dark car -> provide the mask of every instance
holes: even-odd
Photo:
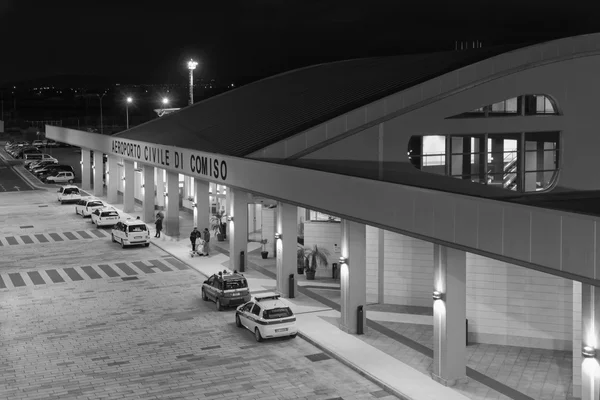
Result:
[[[241,274],[236,271],[225,270],[212,276],[202,284],[202,299],[206,301],[210,300],[215,301],[217,310],[220,311],[223,307],[227,307],[240,305],[250,301],[251,297],[246,278]]]
[[[74,172],[73,168],[71,166],[67,165],[51,165],[53,166],[48,166],[40,170],[36,170],[36,175],[42,180],[49,176],[51,176],[55,175],[59,172],[64,171]]]

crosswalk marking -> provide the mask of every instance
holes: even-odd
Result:
[[[15,235],[0,237],[0,246],[10,246],[23,245],[40,244],[52,242],[66,242],[78,240],[101,239],[110,237],[110,233],[104,230],[96,229],[90,229],[88,230],[81,230],[70,232],[33,233],[25,235]]]
[[[34,236],[37,238],[40,243],[44,243],[48,242],[48,239],[44,236],[46,235],[40,234],[35,234]]]
[[[55,284],[69,282],[76,282],[149,274],[160,273],[189,269],[189,267],[172,257],[165,257],[160,259],[95,265],[79,266],[33,271],[15,272],[0,274],[0,289],[10,289],[22,287],[38,287],[48,284]]]

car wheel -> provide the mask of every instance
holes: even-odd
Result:
[[[121,247],[121,248],[125,248],[124,241],[122,238],[120,243]]]
[[[222,311],[222,306],[220,302],[220,299],[217,298],[216,301],[216,310],[218,311]]]
[[[144,245],[145,247],[149,247],[150,245],[150,243],[145,243]]]
[[[114,235],[115,234],[111,234],[111,238],[112,242],[116,242]]]
[[[242,328],[241,320],[240,319],[239,315],[236,315],[236,325],[238,328]]]
[[[255,333],[255,338],[257,342],[262,342],[263,340],[263,339],[258,328],[255,328],[254,335]]]
[[[296,338],[297,334],[294,334],[290,335],[290,338],[293,338],[291,339]]]
[[[62,201],[60,201],[61,205],[64,204],[64,201],[60,200]]]
[[[71,180],[70,178],[68,181],[69,184],[72,184],[73,182],[72,178]]]
[[[208,301],[208,298],[204,290],[202,290],[202,300],[207,301]]]

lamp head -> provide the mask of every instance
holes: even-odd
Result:
[[[126,99],[127,103],[132,103],[133,100],[132,97],[127,97]]]
[[[166,105],[167,104],[169,103],[169,99],[167,98],[163,98],[162,101],[162,103]]]
[[[198,64],[197,62],[190,59],[187,64],[188,68],[188,69],[193,70],[195,69]]]

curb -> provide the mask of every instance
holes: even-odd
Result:
[[[160,249],[165,252],[171,255],[171,256],[189,267],[194,271],[208,279],[209,277],[189,264],[185,261],[171,252],[172,251],[167,250],[158,244],[154,242],[151,242],[152,244]]]
[[[30,187],[34,189],[48,191],[48,188],[39,186],[36,183],[32,182],[30,178],[26,176],[26,174],[18,168],[20,166],[11,166],[11,169],[23,179]]]
[[[342,356],[322,345],[308,336],[299,329],[298,332],[298,336],[319,349],[331,357],[335,359],[359,374],[360,375],[383,389],[387,392],[395,396],[401,400],[413,400],[413,399],[400,392],[396,389],[391,387],[374,376],[368,373]]]

